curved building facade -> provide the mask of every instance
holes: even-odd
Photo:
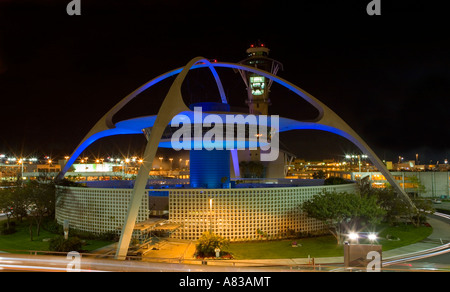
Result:
[[[56,205],[55,216],[58,223],[62,225],[67,219],[71,229],[90,232],[100,234],[120,231],[118,228],[122,226],[127,213],[127,208],[131,195],[131,189],[111,188],[72,187],[71,187],[64,187],[56,201]],[[149,218],[149,200],[144,196],[139,210],[137,222],[143,222]]]
[[[188,190],[174,190],[170,192],[169,202],[170,210],[170,221],[181,226],[172,236],[176,238],[190,240],[197,240],[204,232],[211,231],[232,241],[247,241],[267,239],[283,239],[297,233],[313,233],[325,228],[320,221],[307,217],[300,209],[300,205],[314,196],[324,191],[355,192],[357,184],[347,184],[332,186],[270,187],[250,188],[220,189]]]
[[[170,237],[188,240],[197,240],[204,232],[211,231],[233,241],[247,241],[267,239],[282,239],[296,233],[312,233],[324,228],[321,222],[307,217],[301,211],[299,207],[302,203],[325,191],[348,192],[356,192],[356,184],[347,184],[330,186],[281,186],[274,185],[263,187],[250,187],[223,189],[183,189],[179,188],[146,190],[138,214],[137,223],[145,222],[149,217],[151,207],[150,200],[157,193],[166,198],[168,204],[169,222],[179,226]],[[58,200],[57,205],[56,216],[58,223],[63,224],[64,220],[69,220],[71,228],[100,234],[112,232],[119,234],[125,220],[128,205],[133,189],[95,188],[86,188],[68,187]],[[133,237],[143,239],[147,235],[138,233],[136,229]]]

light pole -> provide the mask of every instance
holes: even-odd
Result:
[[[125,161],[124,166],[124,171],[125,177],[127,173],[127,169],[128,163],[131,161],[129,160],[131,159],[127,158],[123,161]]]
[[[361,172],[361,158],[366,159],[364,158],[368,158],[368,156],[364,154],[360,155],[346,155],[345,157],[346,159],[350,159],[352,160],[351,164],[353,164],[353,159],[358,158],[358,169],[360,174]]]
[[[209,200],[210,209],[210,213],[209,211],[210,215],[209,217],[210,221],[210,233],[212,233],[212,203],[213,199],[211,197]]]
[[[23,164],[25,159],[21,158],[18,160],[19,165],[20,163],[21,165],[21,178],[23,182],[23,175],[24,169]]]

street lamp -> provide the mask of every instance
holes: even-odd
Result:
[[[124,176],[126,176],[128,163],[130,162],[130,159],[128,158],[127,157],[124,161]]]
[[[355,155],[351,154],[353,155],[346,154],[345,157],[347,159],[352,159],[351,164],[353,164],[353,159],[358,159],[358,169],[360,173],[361,171],[361,158],[365,159],[369,157],[368,156],[364,154],[360,155]]]
[[[209,199],[210,211],[210,233],[212,233],[212,204],[213,198],[211,198]]]
[[[348,235],[348,238],[352,241],[358,243],[359,234],[358,236],[358,234],[354,232],[350,232]]]
[[[377,235],[375,233],[371,233],[368,235],[368,239],[372,242],[376,241],[377,239]]]
[[[21,177],[23,180],[23,175],[24,169],[23,165],[25,160],[24,158],[20,158],[18,161],[19,164],[21,164]]]
[[[162,170],[162,165],[163,157],[159,157],[160,163],[160,170]]]

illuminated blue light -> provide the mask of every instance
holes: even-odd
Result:
[[[67,162],[63,170],[59,175],[64,175],[70,167],[85,149],[94,142],[104,137],[117,135],[130,134],[142,134],[142,130],[153,126],[157,116],[146,116],[123,121],[116,123],[112,129],[97,133],[89,137],[79,145]],[[214,68],[217,67],[237,69],[248,71],[273,80],[283,86],[292,91],[303,98],[319,110],[319,116],[316,120],[320,118],[323,111],[320,105],[306,93],[299,90],[291,83],[283,80],[274,75],[265,72],[252,67],[229,63],[224,63],[218,62],[210,63],[200,62],[191,67],[190,70],[209,67],[218,84],[221,95],[222,101],[226,101],[224,94],[223,94],[219,76]],[[314,123],[302,122],[290,119],[280,118],[280,132],[297,129],[298,130],[306,129],[321,130],[337,134],[353,141],[356,140],[345,132],[332,127]],[[110,118],[120,110],[126,104],[138,95],[152,86],[172,76],[179,74],[185,67],[181,67],[165,73],[144,84],[133,92],[125,99],[116,105],[110,113]],[[262,145],[248,143],[248,141],[235,141],[233,149],[239,149],[253,147]],[[170,142],[162,141],[158,146],[169,148]],[[183,114],[192,115],[193,112],[183,112]]]

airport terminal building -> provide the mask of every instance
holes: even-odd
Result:
[[[331,186],[323,186],[323,180],[287,180],[283,180],[278,184],[243,184],[234,188],[224,189],[181,188],[174,186],[170,188],[146,190],[140,206],[134,237],[144,241],[149,236],[149,232],[157,230],[161,225],[170,224],[170,237],[188,240],[197,240],[203,233],[210,231],[225,237],[232,241],[243,241],[287,238],[295,234],[312,234],[323,229],[322,222],[307,217],[300,211],[300,205],[305,201],[325,191],[350,192],[356,191],[356,183]],[[127,212],[128,204],[132,192],[132,188],[115,188],[114,185],[120,181],[107,181],[96,187],[73,187],[65,188],[64,194],[57,203],[56,218],[61,225],[65,219],[69,221],[71,228],[97,233],[120,233]],[[162,214],[167,212],[168,220],[161,222],[159,227],[148,223],[148,230],[140,227],[146,225],[152,214]]]

